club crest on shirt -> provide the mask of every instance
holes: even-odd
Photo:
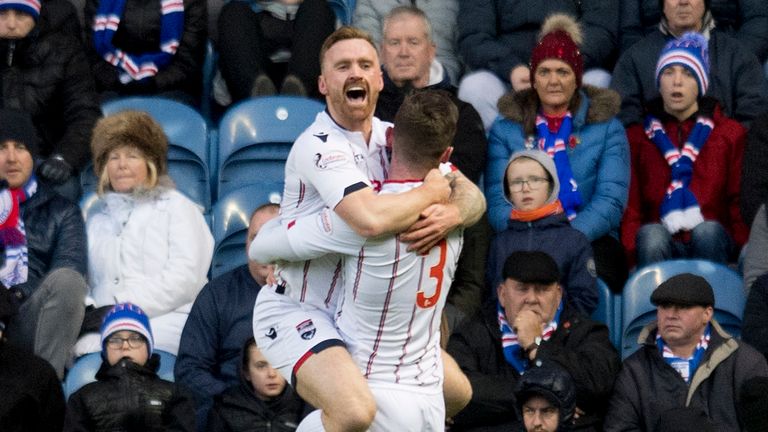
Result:
[[[306,340],[309,340],[313,338],[316,332],[316,329],[311,319],[307,319],[296,326],[296,328],[301,337]]]
[[[314,157],[314,163],[317,168],[322,170],[329,169],[347,162],[347,156],[340,151],[331,151],[324,154],[320,153],[316,153]]]

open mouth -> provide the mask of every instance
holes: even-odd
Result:
[[[356,84],[350,86],[346,88],[345,94],[348,100],[352,102],[361,103],[365,101],[367,94],[366,89],[361,85]]]

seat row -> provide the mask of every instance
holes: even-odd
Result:
[[[683,273],[693,273],[706,279],[713,288],[715,299],[714,317],[726,331],[735,337],[739,337],[741,332],[742,318],[746,300],[742,278],[735,272],[726,266],[705,260],[696,260],[685,259],[660,262],[638,269],[629,279],[620,295],[612,293],[604,282],[599,281],[599,300],[598,309],[593,313],[592,318],[605,323],[609,329],[611,340],[620,353],[623,360],[639,348],[637,341],[639,335],[645,325],[656,319],[656,307],[650,303],[651,293],[663,282],[675,275]]]

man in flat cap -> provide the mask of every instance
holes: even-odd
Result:
[[[651,301],[657,308],[657,320],[644,328],[637,341],[643,346],[625,360],[623,369],[616,383],[605,425],[605,431],[655,430],[664,411],[684,407],[703,410],[719,431],[737,431],[743,429],[743,421],[739,418],[737,409],[741,395],[740,389],[745,381],[756,376],[768,376],[768,366],[764,357],[753,348],[735,339],[723,330],[713,317],[715,300],[712,288],[704,278],[685,272],[662,283],[651,295]]]
[[[502,271],[502,281],[497,288],[498,298],[484,308],[482,314],[463,322],[451,336],[447,350],[457,361],[472,385],[473,395],[469,405],[455,417],[453,430],[514,430],[521,425],[523,420],[518,414],[514,391],[523,374],[532,368],[552,364],[560,367],[569,373],[576,387],[576,428],[589,427],[600,430],[605,408],[620,366],[617,352],[611,344],[607,327],[584,316],[568,303],[559,282],[560,272],[553,258],[541,251],[519,251],[511,254],[505,261]]]

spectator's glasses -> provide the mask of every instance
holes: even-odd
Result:
[[[135,334],[136,335],[131,335],[127,338],[123,338],[116,336],[109,337],[107,340],[107,346],[112,349],[121,349],[126,341],[129,347],[133,349],[145,347],[146,342],[145,338],[141,335]]]
[[[530,190],[537,190],[549,183],[549,179],[544,177],[532,176],[524,180],[520,179],[516,179],[509,182],[509,187],[511,192],[521,192],[526,184]]]

